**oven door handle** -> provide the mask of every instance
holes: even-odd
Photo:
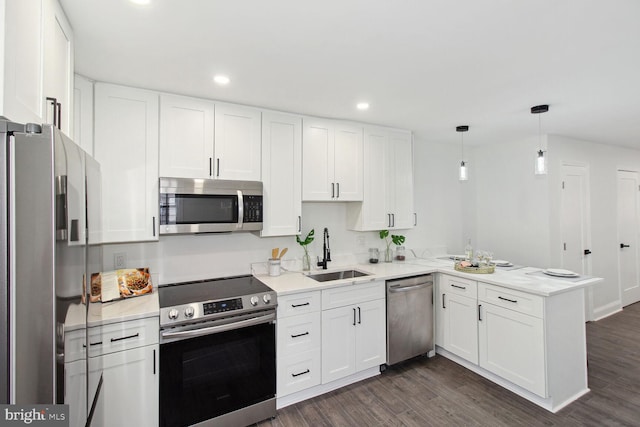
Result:
[[[189,338],[218,333],[255,325],[271,322],[275,320],[275,314],[271,314],[222,325],[208,327],[199,329],[195,329],[175,332],[166,331],[161,334],[162,338]]]

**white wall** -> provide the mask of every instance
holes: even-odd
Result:
[[[561,168],[562,164],[580,164],[588,167],[590,179],[591,254],[589,258],[591,275],[604,278],[604,282],[592,288],[593,310],[590,318],[597,319],[608,315],[620,309],[621,305],[618,279],[617,202],[617,169],[640,170],[640,151],[549,135],[543,145],[547,147],[549,159],[549,174],[545,176],[534,176],[533,167],[538,143],[536,139],[525,140],[476,148],[471,153],[473,167],[470,178],[473,182],[472,192],[476,195],[469,201],[465,200],[464,211],[475,211],[474,230],[469,234],[476,235],[474,248],[494,251],[494,257],[520,264],[547,268],[561,266],[562,246],[560,226]]]
[[[215,277],[251,273],[250,263],[266,262],[273,247],[290,248],[284,259],[296,261],[283,264],[298,269],[303,250],[296,242],[294,236],[261,238],[252,233],[172,236],[161,236],[159,242],[109,245],[104,246],[104,270],[114,269],[114,253],[126,252],[128,267],[150,267],[157,284],[162,284]],[[419,141],[414,141],[414,191],[415,209],[418,216],[418,226],[413,229],[395,232],[407,236],[405,247],[416,249],[419,255],[427,248],[463,247],[460,185],[457,179],[458,147]],[[311,256],[322,255],[322,231],[325,226],[329,229],[332,258],[337,262],[354,259],[364,263],[368,258],[368,247],[377,247],[382,249],[384,245],[376,232],[358,232],[346,230],[346,203],[319,203],[303,203],[302,216],[303,237],[311,228],[315,229],[316,240],[310,245]]]
[[[593,318],[598,319],[621,309],[620,291],[618,279],[618,264],[619,244],[617,236],[617,171],[620,169],[640,171],[640,151],[636,150],[577,140],[559,136],[549,136],[550,166],[555,172],[551,186],[558,189],[551,192],[550,205],[551,259],[558,264],[561,254],[559,214],[560,210],[560,168],[563,163],[583,164],[588,166],[590,177],[590,205],[592,252],[589,258],[592,275],[604,278],[604,282],[592,288],[593,306]]]

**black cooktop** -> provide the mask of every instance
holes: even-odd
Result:
[[[245,275],[223,278],[186,282],[160,286],[158,289],[159,299],[159,303],[161,308],[193,303],[233,298],[245,296],[258,295],[274,291],[252,275]]]

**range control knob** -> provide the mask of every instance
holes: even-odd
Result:
[[[271,296],[269,294],[265,294],[264,296],[263,294],[263,300],[265,304],[269,304],[271,301]]]
[[[169,319],[173,320],[177,319],[179,315],[179,311],[178,310],[174,308],[175,309],[171,309],[168,314]]]
[[[187,308],[186,306],[184,313],[187,318],[190,318],[194,316],[195,311],[193,307],[189,306]]]
[[[251,305],[256,306],[258,304],[259,300],[260,299],[256,296],[252,296],[250,300]]]

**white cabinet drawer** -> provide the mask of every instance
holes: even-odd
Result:
[[[320,327],[321,321],[321,316],[320,312],[306,314],[279,319],[277,323],[277,327],[278,357],[288,357],[298,353],[321,347],[321,331]]]
[[[322,291],[322,309],[325,310],[359,303],[379,299],[385,298],[385,284],[383,280],[374,282],[351,284],[339,287],[327,289]]]
[[[543,317],[544,307],[544,299],[540,296],[485,283],[479,283],[478,292],[478,300],[489,303],[519,312],[525,314],[541,318]]]
[[[279,398],[320,384],[321,378],[321,355],[320,348],[311,350],[288,357],[278,358],[277,377],[277,397]]]
[[[278,319],[285,317],[314,312],[319,312],[321,299],[320,296],[320,291],[314,291],[310,292],[306,292],[282,296],[283,297],[278,296],[278,300],[277,315]]]
[[[159,317],[151,317],[147,318],[110,324],[89,328],[88,332],[89,352],[90,357],[116,352],[158,343],[159,341]]]
[[[472,280],[446,275],[441,275],[440,279],[440,293],[453,293],[464,296],[472,298],[477,298],[477,282]]]

